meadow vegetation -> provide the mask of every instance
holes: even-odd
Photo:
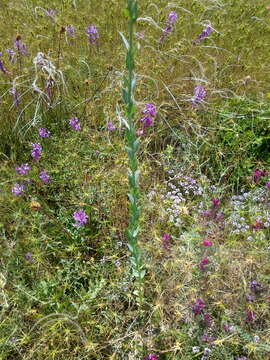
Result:
[[[129,14],[126,1],[112,0],[97,1],[71,0],[3,0],[0,4],[0,183],[0,359],[7,360],[91,360],[100,359],[157,360],[265,360],[270,359],[270,265],[270,109],[269,68],[270,4],[268,0],[174,0],[139,0],[134,45],[136,87],[127,100],[122,91],[128,84],[126,52],[129,48]],[[140,209],[138,242],[131,244],[127,229],[137,232],[129,224],[129,211],[134,197],[128,195],[132,181],[128,177],[128,168],[138,169],[126,147],[138,138],[141,143],[136,153],[140,175],[133,185]],[[128,135],[127,125],[133,123],[134,131]],[[138,245],[139,257],[131,246]]]

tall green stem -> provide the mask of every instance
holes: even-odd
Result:
[[[137,155],[139,147],[139,139],[137,136],[134,122],[135,108],[133,97],[135,86],[134,68],[135,64],[134,59],[135,55],[133,38],[134,36],[134,29],[138,17],[137,2],[136,0],[127,0],[129,19],[129,38],[127,41],[122,33],[121,35],[127,50],[126,61],[126,65],[128,72],[128,76],[124,78],[123,97],[126,107],[126,115],[128,120],[125,124],[126,128],[126,149],[129,160],[129,172],[128,176],[129,182],[129,220],[129,224],[127,232],[128,238],[128,246],[131,253],[130,260],[133,270],[133,275],[135,279],[135,294],[139,300],[139,304],[142,304],[143,298],[143,281],[145,272],[140,249],[138,243],[140,210],[139,201],[140,197],[139,184],[139,173]]]

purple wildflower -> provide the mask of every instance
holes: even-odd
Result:
[[[266,176],[267,175],[267,171],[265,170],[255,169],[253,172],[253,181],[256,183],[258,183],[262,177]]]
[[[240,356],[242,357],[237,357],[236,360],[247,360],[249,359],[245,356]]]
[[[266,187],[269,189],[270,189],[270,181],[266,183]]]
[[[210,337],[206,332],[202,337],[202,339],[201,337],[202,342],[206,342],[211,344],[214,340],[215,342],[215,338],[214,337]]]
[[[253,302],[254,300],[253,296],[248,294],[247,296],[246,294],[246,300],[249,302]]]
[[[213,208],[218,208],[220,205],[220,200],[216,198],[214,198],[210,201],[212,201],[212,204]]]
[[[14,43],[14,47],[18,52],[21,56],[27,56],[28,54],[26,45],[22,42],[21,37],[22,36],[18,35],[15,40]]]
[[[250,289],[253,293],[257,294],[256,293],[260,292],[261,288],[261,285],[255,280],[253,280],[250,284]]]
[[[175,11],[171,11],[173,12],[170,12],[167,18],[166,23],[166,27],[163,31],[163,35],[161,36],[160,41],[164,41],[169,34],[173,31],[173,29],[178,17],[178,15]]]
[[[247,310],[246,311],[246,315],[247,313],[246,318],[246,322],[250,323],[255,321],[256,316],[255,312],[249,309]]]
[[[45,11],[45,15],[52,18],[54,21],[56,16],[56,11],[50,8],[46,10]]]
[[[4,74],[8,74],[9,73],[5,67],[4,64],[4,62],[0,59],[0,72],[1,70]],[[2,51],[1,53],[0,51],[0,57],[3,55]]]
[[[167,23],[174,25],[176,22],[178,17],[178,13],[177,15],[176,11],[171,11],[173,12],[170,12],[167,19]]]
[[[157,113],[156,106],[152,103],[146,103],[145,106],[145,110],[144,108],[143,112],[146,116],[145,115],[142,119],[141,117],[141,122],[143,123],[143,127],[146,128],[150,127],[153,123],[153,121]]]
[[[200,35],[199,35],[195,41],[198,42],[203,40],[211,34],[214,30],[212,26],[211,25],[210,23],[209,25],[207,25]]]
[[[13,96],[13,102],[16,107],[19,107],[20,101],[20,95],[17,90],[16,88],[12,88],[10,91],[10,92]]]
[[[196,315],[200,314],[203,310],[205,306],[205,303],[203,299],[199,298],[193,305],[192,308],[192,312]]]
[[[22,164],[20,167],[16,167],[16,172],[22,175],[28,175],[28,173],[31,169],[31,168],[28,164],[27,162],[26,164]]]
[[[32,148],[31,155],[35,160],[39,160],[41,156],[42,146],[38,143],[32,143]]]
[[[85,210],[82,209],[73,213],[73,218],[74,218],[76,222],[74,226],[79,227],[85,225],[87,222],[89,217],[87,215],[85,211]]]
[[[116,128],[112,121],[109,121],[107,124],[107,128],[109,131],[113,131],[117,129]]]
[[[50,175],[44,170],[41,171],[39,176],[42,181],[45,182],[49,182],[50,180]]]
[[[6,49],[7,54],[8,52],[9,58],[9,60],[12,64],[14,61],[14,60],[16,53],[13,49]]]
[[[163,245],[164,249],[169,250],[169,247],[171,239],[171,235],[167,233],[164,233],[163,237],[162,238]]]
[[[144,359],[147,360],[158,360],[158,356],[154,354],[150,354]]]
[[[199,265],[200,270],[204,271],[206,266],[207,265],[211,262],[209,261],[208,257],[204,257],[201,261]]]
[[[213,245],[212,241],[208,240],[209,239],[204,239],[203,243],[201,243],[205,246],[212,246]]]
[[[22,195],[23,193],[23,191],[25,187],[24,185],[19,185],[21,184],[16,183],[12,189],[12,193],[18,196],[18,195]]]
[[[77,131],[81,130],[81,125],[80,127],[79,119],[76,117],[72,117],[69,121],[69,123],[73,129]]]
[[[152,103],[146,103],[145,106],[145,110],[144,108],[143,113],[148,115],[153,118],[156,116],[157,112],[156,106]]]
[[[195,87],[194,92],[193,102],[193,106],[194,106],[203,102],[206,95],[206,91],[204,87],[205,86],[199,85]]]
[[[146,116],[142,118],[141,119],[142,124],[143,122],[143,127],[146,128],[150,127],[153,123],[153,119],[148,115]]]
[[[76,36],[75,35],[75,29],[73,25],[67,25],[65,29],[66,29],[67,34],[72,37]]]
[[[45,128],[39,128],[39,136],[44,137],[42,138],[47,138],[51,136],[51,132]]]
[[[95,25],[91,25],[87,27],[86,32],[87,35],[90,43],[92,44],[98,41],[99,37],[99,34],[96,26]]]

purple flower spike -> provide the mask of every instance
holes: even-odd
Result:
[[[81,125],[80,127],[79,119],[76,117],[72,117],[69,121],[70,126],[75,130],[78,131],[82,130],[81,129]]]
[[[21,175],[28,175],[28,173],[31,169],[31,168],[28,164],[27,162],[26,164],[22,164],[20,167],[16,167],[16,169],[15,169],[17,173],[19,173]]]
[[[23,194],[25,186],[23,185],[19,185],[21,184],[16,183],[12,189],[12,193],[18,196]]]
[[[176,22],[178,17],[178,13],[177,15],[176,11],[171,11],[173,12],[170,12],[167,19],[167,23],[172,24],[170,25],[174,25]]]
[[[6,49],[7,54],[8,52],[9,58],[9,60],[12,64],[14,61],[14,60],[16,53],[14,50],[10,49]]]
[[[66,29],[67,34],[72,37],[75,37],[75,29],[73,25],[67,25],[65,29]]]
[[[87,215],[85,211],[85,210],[82,209],[73,213],[73,218],[74,218],[76,222],[74,226],[78,227],[86,225],[87,222],[89,217]]]
[[[32,148],[31,155],[35,160],[39,160],[41,156],[42,146],[38,143],[32,143]]]
[[[99,37],[99,34],[96,26],[95,25],[91,25],[87,27],[86,33],[88,37],[90,43],[92,44],[98,41]]]
[[[211,34],[214,30],[212,26],[211,25],[210,23],[209,25],[207,25],[200,35],[197,37],[196,41],[198,42],[203,40]]]
[[[0,71],[1,71],[5,74],[10,74],[7,70],[4,65],[4,62],[0,59]],[[1,53],[0,51],[0,57],[3,55],[2,51]]]
[[[39,128],[39,136],[45,138],[47,138],[51,136],[51,132],[44,128]]]
[[[41,171],[39,176],[42,181],[45,182],[50,182],[50,175],[44,170]]]
[[[10,92],[13,96],[13,102],[16,107],[19,107],[20,101],[20,95],[17,90],[16,88],[12,88],[10,91]]]
[[[193,305],[192,308],[192,312],[196,315],[200,314],[203,310],[205,306],[205,303],[203,299],[199,298]]]
[[[157,112],[156,106],[152,103],[147,103],[145,104],[145,108],[143,112],[143,113],[148,115],[152,117],[153,119],[156,116]]]
[[[204,87],[205,86],[199,85],[195,87],[194,92],[193,102],[193,106],[194,106],[203,102],[206,95],[206,91]]]
[[[16,40],[14,42],[14,46],[15,50],[19,53],[19,55],[23,56],[27,56],[28,54],[26,45],[22,42],[21,37],[19,34],[16,38]]]

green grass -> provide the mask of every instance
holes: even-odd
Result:
[[[88,2],[83,0],[41,1],[15,1],[2,1],[0,5],[0,20],[4,25],[0,30],[1,51],[11,47],[18,33],[29,48],[29,55],[11,65],[5,52],[2,59],[10,74],[0,73],[0,160],[0,358],[4,360],[143,359],[149,354],[157,354],[160,360],[201,359],[205,347],[212,349],[208,359],[232,360],[242,356],[257,360],[268,359],[270,346],[269,289],[269,225],[253,231],[255,221],[269,222],[269,190],[265,187],[269,174],[255,184],[251,176],[255,169],[270,170],[269,143],[269,88],[268,79],[269,57],[266,50],[269,37],[269,14],[267,1],[184,1],[169,5],[164,1],[139,1],[140,15],[137,31],[146,33],[144,39],[137,41],[136,64],[137,84],[136,93],[138,128],[140,116],[146,102],[154,102],[158,108],[158,114],[153,126],[142,138],[138,156],[141,172],[141,234],[139,242],[146,271],[144,283],[145,300],[143,306],[137,307],[125,231],[128,225],[128,161],[125,152],[124,126],[121,121],[125,111],[121,93],[125,71],[125,51],[119,32],[126,34],[128,20],[125,1]],[[41,51],[56,66],[54,94],[50,105],[46,104],[44,95],[33,90],[33,80],[43,92],[49,75],[34,66],[33,59]],[[11,194],[12,185],[27,178],[16,173],[15,167],[27,162],[32,166],[30,176],[32,183],[23,197]],[[158,43],[161,33],[157,25],[163,27],[170,10],[176,10],[179,16],[174,31],[162,45]],[[207,220],[201,212],[211,209],[211,199],[221,199],[220,212],[225,214],[224,221]],[[191,105],[194,87],[204,83],[207,93],[206,104],[196,108]],[[212,322],[209,327],[200,315],[193,315],[192,306],[199,297],[205,300],[205,312],[211,314]],[[84,28],[95,23],[100,33],[99,47],[89,47]],[[86,227],[75,228],[72,213],[83,207],[90,218]],[[196,46],[193,41],[209,21],[217,31]],[[35,165],[30,155],[32,142],[42,142],[43,150],[40,162]],[[179,189],[186,199],[178,207],[171,196],[172,185]],[[77,31],[74,39],[60,33],[61,27],[71,23]],[[81,119],[82,131],[73,131],[67,122],[73,115]],[[246,300],[253,279],[262,286],[250,302]],[[19,108],[14,107],[10,90],[14,84],[21,95]],[[38,176],[41,169],[46,169],[54,181],[43,185]],[[46,127],[53,133],[49,139],[41,139],[38,135],[38,127]],[[55,21],[46,15],[38,6],[57,10]],[[162,238],[165,232],[172,236],[168,252],[163,246]],[[206,255],[210,260],[207,271],[200,271],[199,264]],[[246,320],[247,310],[254,311],[256,319],[248,324]],[[248,227],[237,234],[234,219]],[[210,248],[201,245],[206,236],[214,243]],[[109,133],[106,123],[112,121],[118,129]],[[225,324],[235,327],[231,333],[224,330]],[[213,343],[201,341],[206,333]],[[241,194],[249,194],[232,201],[232,196]],[[194,346],[200,346],[199,354],[192,351]],[[177,216],[170,216],[177,207]]]

